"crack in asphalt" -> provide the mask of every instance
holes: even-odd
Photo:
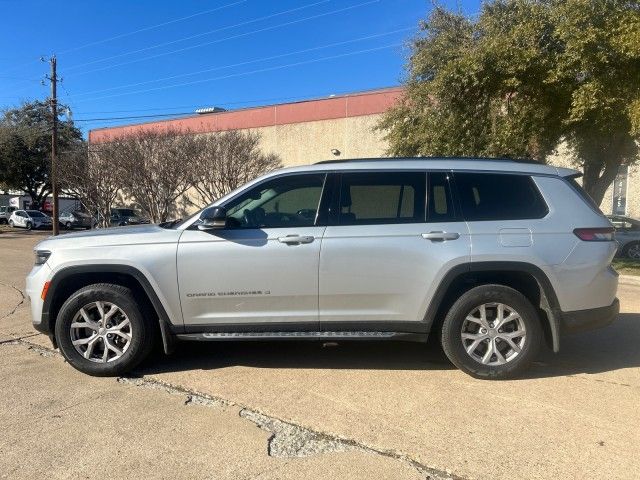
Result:
[[[464,477],[430,467],[401,452],[378,448],[355,440],[317,431],[267,415],[259,411],[226,399],[201,393],[157,379],[140,376],[116,377],[117,382],[135,387],[159,390],[169,394],[184,396],[184,406],[201,406],[225,409],[231,407],[239,408],[239,416],[253,423],[259,428],[272,434],[268,439],[267,452],[270,457],[288,458],[303,457],[319,454],[352,451],[358,451],[396,460],[415,469],[426,480],[464,480]],[[41,356],[65,358],[56,350],[32,343],[25,339],[37,334],[1,341],[0,345],[22,345]]]
[[[1,317],[0,316],[0,320],[2,320],[9,317],[15,313],[19,307],[23,305],[25,303],[26,297],[23,291],[15,286],[13,285],[0,282],[0,285],[3,286],[10,288],[16,291],[20,294],[21,298],[20,302],[9,312]]]
[[[347,439],[334,435],[320,432],[271,416],[229,400],[197,392],[181,386],[177,386],[157,379],[139,377],[118,377],[117,382],[138,387],[161,390],[174,395],[182,395],[186,397],[184,405],[197,405],[218,408],[239,407],[239,416],[252,422],[261,429],[270,433],[267,450],[268,456],[285,458],[304,457],[319,454],[350,451],[359,451],[388,458],[399,461],[413,468],[427,480],[464,480],[462,477],[424,465],[405,454],[390,450],[380,449],[351,439]]]

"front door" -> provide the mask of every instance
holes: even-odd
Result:
[[[325,227],[318,225],[317,216],[326,175],[322,174],[285,174],[254,185],[223,204],[229,214],[225,229],[203,231],[197,230],[197,223],[185,231],[181,237],[177,255],[179,290],[185,326],[190,331],[204,331],[317,330],[318,326],[318,270],[320,246]]]
[[[430,172],[427,186],[427,173],[418,171],[402,172],[346,172],[341,175],[338,199],[331,208],[338,211],[325,231],[320,258],[320,322],[322,331],[348,330],[421,332],[425,330],[424,316],[429,302],[445,272],[456,264],[468,261],[470,252],[469,234],[465,222],[459,220],[453,205],[449,180],[450,174],[443,172]]]

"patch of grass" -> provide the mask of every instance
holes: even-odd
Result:
[[[612,262],[612,266],[621,274],[630,275],[640,276],[640,261],[624,258],[615,258]]]

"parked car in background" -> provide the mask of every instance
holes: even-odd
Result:
[[[615,229],[615,235],[619,245],[617,255],[623,257],[638,260],[640,260],[640,220],[635,219],[628,217],[611,215],[606,217],[611,221]]]
[[[17,210],[17,207],[9,206],[0,206],[0,224],[8,224],[9,219],[12,213],[16,210]]]
[[[68,230],[76,228],[91,229],[93,225],[93,221],[92,217],[88,214],[84,212],[75,210],[77,211],[72,211],[62,212],[59,217],[59,222],[60,226]]]
[[[12,227],[26,228],[27,230],[36,229],[47,229],[52,228],[52,219],[48,215],[36,210],[15,210],[9,218],[9,225]]]
[[[143,217],[140,213],[133,209],[129,208],[111,208],[111,226],[121,226],[143,224],[148,224],[150,223],[149,219]]]

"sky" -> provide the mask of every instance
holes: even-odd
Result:
[[[74,121],[86,132],[95,128],[148,121],[154,118],[114,118],[191,113],[197,108],[217,106],[229,109],[284,102],[398,85],[402,81],[408,52],[407,41],[416,34],[419,21],[426,18],[433,3],[427,0],[132,0],[0,0],[0,109],[12,107],[33,99],[45,99],[50,93],[49,81],[41,82],[50,71],[50,65],[39,58],[56,55],[61,83],[58,89],[60,101],[71,108]],[[471,14],[478,12],[481,0],[440,0],[440,4]]]

